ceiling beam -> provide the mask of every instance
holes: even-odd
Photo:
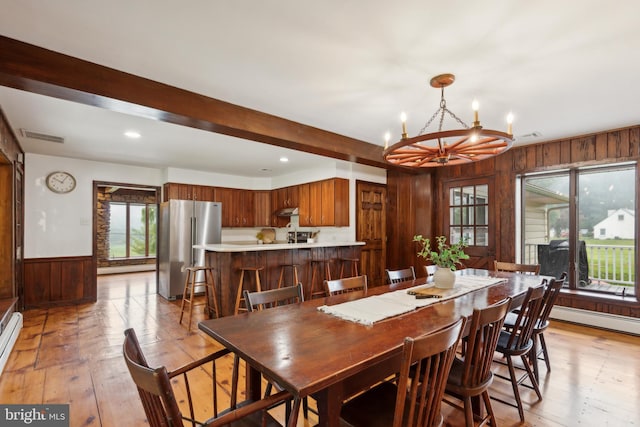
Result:
[[[0,35],[0,84],[9,87],[115,111],[246,139],[319,155],[385,168],[390,167],[382,159],[383,147],[233,104],[93,63],[6,37]]]

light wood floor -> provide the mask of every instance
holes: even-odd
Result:
[[[151,365],[163,364],[171,369],[217,349],[219,345],[194,327],[190,334],[184,326],[178,325],[179,302],[170,303],[155,294],[155,273],[137,273],[124,275],[100,276],[98,280],[98,303],[45,310],[32,310],[24,312],[24,327],[0,381],[0,402],[4,404],[19,403],[70,403],[71,426],[142,426],[146,424],[138,396],[124,364],[121,352],[124,328],[134,327]],[[541,366],[541,387],[544,399],[537,403],[533,392],[523,392],[527,422],[520,424],[516,409],[498,402],[492,402],[501,426],[640,426],[640,338],[555,321],[546,335],[551,350],[553,371],[549,373]],[[444,404],[447,426],[464,425],[462,414]],[[509,392],[511,387],[497,378],[491,390],[493,395]],[[198,309],[193,324],[204,317]]]

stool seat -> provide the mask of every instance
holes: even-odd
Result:
[[[244,284],[244,280],[245,272],[255,272],[255,291],[260,292],[262,291],[261,286],[260,273],[265,267],[248,266],[244,266],[237,269],[240,270],[240,276],[237,293],[234,311],[234,314],[238,314],[240,310],[244,311],[248,311],[247,309],[246,302],[243,296]],[[244,302],[244,307],[240,308],[241,302]],[[250,292],[253,292],[254,290],[250,289],[246,289]]]
[[[340,258],[341,265],[340,272],[340,278],[344,278],[345,265],[350,265],[350,271],[351,277],[359,276],[359,268],[360,258]]]
[[[285,272],[287,268],[292,268],[294,282],[292,285],[294,286],[300,283],[298,274],[298,270],[297,268],[298,264],[289,263],[285,263],[280,265],[280,272],[277,289],[278,287],[278,290],[282,286],[284,279]]]
[[[214,268],[207,266],[189,266],[184,268],[186,275],[185,284],[182,297],[181,310],[179,324],[182,322],[187,304],[188,306],[188,330],[190,331],[192,321],[193,307],[196,305],[205,305],[205,312],[210,319],[213,311],[216,313],[216,317],[219,317],[219,309],[213,273]],[[204,284],[205,294],[205,300],[204,304],[195,304],[194,298],[195,296],[195,287],[200,284]],[[197,281],[198,272],[204,272],[204,280]],[[213,304],[213,308],[210,304],[211,300]]]

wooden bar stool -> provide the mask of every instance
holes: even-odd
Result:
[[[191,266],[184,269],[187,273],[182,297],[181,310],[179,324],[182,322],[184,315],[186,306],[188,305],[188,329],[190,332],[193,308],[196,305],[205,305],[205,311],[210,318],[213,310],[218,318],[219,314],[219,309],[215,287],[213,272],[213,268],[204,266]],[[196,285],[204,284],[205,294],[205,302],[202,304],[195,304],[194,298]],[[202,271],[204,275],[203,280],[197,281],[198,273]],[[209,305],[210,296],[213,302],[213,308]]]
[[[351,275],[350,277],[355,277],[359,275],[359,265],[360,259],[358,258],[341,258],[340,260],[341,264],[340,273],[340,278],[344,278],[345,264],[349,264]]]
[[[316,297],[325,297],[326,295],[324,290],[323,285],[324,280],[331,280],[330,265],[328,261],[322,260],[310,260],[312,274],[311,275],[311,284],[310,295],[309,299],[312,299]]]
[[[238,314],[240,310],[247,311],[246,305],[246,301],[244,301],[243,293],[244,287],[244,278],[245,272],[254,272],[255,274],[255,291],[260,292],[262,291],[261,286],[260,273],[263,269],[263,267],[242,267],[238,269],[241,270],[237,293],[236,301],[235,303],[234,314]],[[245,302],[245,305],[241,310],[240,305],[241,301]],[[246,289],[250,292],[253,292],[254,290],[250,289]]]
[[[294,286],[300,283],[298,274],[297,265],[299,264],[281,264],[280,267],[280,273],[278,283],[278,289],[281,288],[284,278],[285,271],[287,268],[291,268],[293,272],[294,283],[292,285]]]

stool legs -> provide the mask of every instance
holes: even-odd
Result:
[[[340,278],[344,278],[345,263],[350,263],[351,276],[349,277],[354,277],[359,275],[358,268],[359,260],[357,259],[342,259],[341,261]]]
[[[206,280],[205,291],[206,305],[205,309],[209,318],[212,318],[211,312],[215,311],[215,316],[216,318],[220,317],[219,305],[218,302],[213,273],[213,271],[209,269],[205,271],[205,282]],[[210,304],[210,299],[213,304],[213,308]]]
[[[188,315],[189,319],[188,324],[188,330],[190,331],[191,324],[193,303],[195,283],[196,274],[191,269],[187,269],[187,274],[184,288],[182,297],[181,310],[179,324],[181,324],[184,315],[185,307],[188,303]]]
[[[211,267],[187,267],[185,270],[187,274],[186,276],[181,305],[181,310],[179,324],[181,324],[186,310],[188,310],[187,314],[189,318],[188,325],[188,330],[190,331],[192,321],[193,307],[195,304],[195,288],[197,284],[204,284],[205,290],[205,311],[210,318],[212,310],[216,312],[216,318],[220,314],[217,298],[213,273]],[[199,271],[203,271],[204,277],[204,282],[197,281],[197,276]],[[209,303],[210,295],[213,302],[213,309]]]
[[[322,285],[323,280],[331,280],[331,276],[330,267],[329,263],[323,260],[311,260],[312,268],[310,298],[311,300],[315,297],[325,297],[326,295]],[[324,268],[324,278],[319,276]],[[315,280],[318,275],[319,280]],[[316,286],[316,282],[318,282],[318,286]]]
[[[285,269],[290,267],[293,271],[294,281],[293,285],[295,286],[296,284],[300,283],[298,274],[297,265],[293,264],[282,264],[281,267],[277,289],[281,288],[284,278]]]
[[[234,314],[238,314],[240,310],[247,311],[246,302],[242,294],[244,289],[244,275],[245,271],[254,271],[255,273],[256,291],[261,292],[261,284],[259,272],[263,268],[259,267],[257,268],[241,268],[240,278],[238,286],[237,294],[235,303]],[[240,307],[241,301],[246,305],[241,309]]]

